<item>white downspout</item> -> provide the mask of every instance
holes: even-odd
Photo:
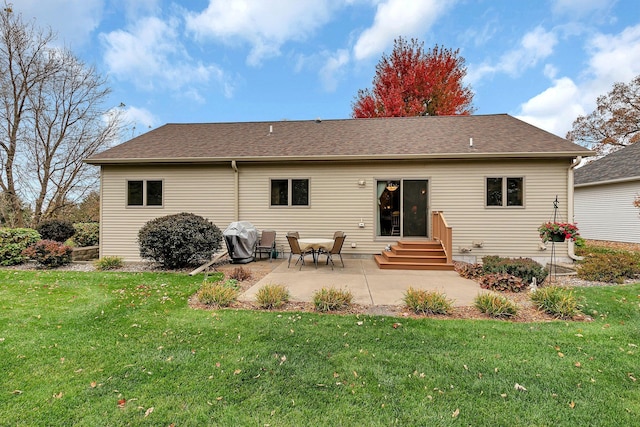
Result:
[[[234,171],[234,213],[235,221],[239,221],[239,174],[237,165],[235,160],[231,160],[231,166]]]
[[[582,157],[578,156],[571,164],[568,169],[567,178],[567,210],[568,210],[567,214],[569,221],[574,222],[574,171],[575,167],[579,165],[582,161]],[[575,261],[578,261],[584,258],[576,255],[574,249],[574,241],[569,239],[568,246],[568,253],[569,257]]]

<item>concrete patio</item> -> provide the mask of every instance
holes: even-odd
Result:
[[[300,269],[300,265],[294,266],[293,259],[290,268],[287,267],[287,260],[277,259],[272,263],[280,263],[271,272],[239,297],[240,301],[254,301],[258,289],[267,284],[275,284],[284,285],[290,292],[292,301],[301,302],[310,302],[314,293],[324,287],[332,287],[349,290],[353,295],[353,302],[360,305],[375,306],[403,305],[402,300],[407,289],[411,286],[415,289],[432,290],[443,292],[450,299],[454,300],[454,306],[471,306],[481,289],[476,282],[461,277],[454,271],[380,270],[373,259],[345,259],[344,269],[338,260],[333,270],[321,260],[317,269],[308,257],[306,264]]]

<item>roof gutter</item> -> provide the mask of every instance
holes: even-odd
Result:
[[[575,183],[575,187],[585,187],[601,185],[606,185],[611,184],[622,183],[640,180],[640,176],[636,176],[620,178],[602,181],[595,181],[586,183],[576,184]]]
[[[571,164],[568,169],[567,178],[567,192],[568,196],[567,201],[568,218],[574,223],[574,169],[582,162],[582,157],[578,156]],[[583,260],[583,257],[575,255],[574,241],[569,239],[568,246],[568,253],[569,257],[575,261]]]
[[[498,152],[464,153],[405,154],[399,153],[382,154],[334,155],[282,156],[250,156],[234,159],[222,157],[217,158],[213,157],[153,158],[134,158],[84,159],[85,163],[96,165],[119,164],[166,164],[195,163],[235,162],[239,161],[246,162],[281,162],[304,161],[360,161],[383,160],[415,160],[448,159],[452,160],[473,159],[519,158],[523,159],[544,158],[553,158],[590,156],[594,153],[590,151],[584,152],[563,151],[559,152]]]
[[[234,215],[235,221],[239,221],[239,173],[237,165],[236,160],[231,160],[231,166],[234,172]]]

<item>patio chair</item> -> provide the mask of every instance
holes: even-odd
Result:
[[[337,237],[341,236],[344,236],[344,232],[340,231],[335,231],[333,237],[334,241]]]
[[[263,230],[260,238],[255,248],[254,256],[260,253],[260,259],[262,259],[262,253],[268,252],[269,256],[269,261],[271,262],[275,251],[276,243],[276,231],[270,230]]]
[[[298,240],[300,237],[299,232],[295,231],[289,231],[287,234],[287,236],[293,236],[297,238]]]
[[[297,255],[298,258],[295,264],[296,266],[302,260],[300,270],[305,263],[304,257],[309,254],[313,256],[315,261],[314,251],[312,249],[303,251],[301,249],[297,237],[290,235],[286,235],[287,239],[290,246],[290,252],[288,262],[288,269],[290,266],[291,259],[293,255]]]
[[[342,236],[339,236],[334,239],[334,244],[330,251],[320,250],[318,254],[318,259],[321,253],[327,255],[327,264],[331,263],[332,271],[334,266],[333,258],[334,254],[339,256],[344,269],[344,264],[341,252],[342,247],[347,236],[343,234]]]

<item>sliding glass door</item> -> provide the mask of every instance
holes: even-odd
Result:
[[[399,179],[378,180],[376,188],[377,194],[377,236],[386,236],[427,237],[428,229],[428,180],[404,179]]]
[[[427,237],[427,180],[403,180],[402,207],[403,217],[402,226],[403,236],[410,237]]]

